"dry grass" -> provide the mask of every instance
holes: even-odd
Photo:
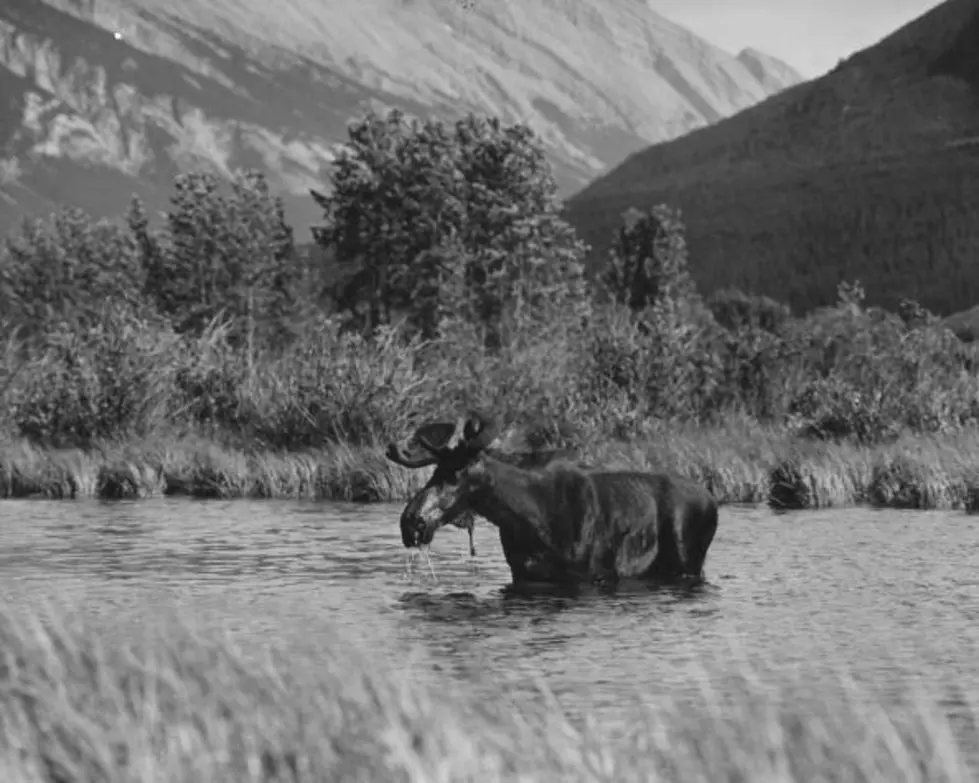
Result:
[[[722,503],[767,503],[780,508],[817,508],[862,505],[916,509],[975,510],[979,507],[979,432],[969,431],[947,436],[908,436],[882,445],[862,446],[806,440],[737,420],[723,429],[692,427],[649,432],[633,442],[597,442],[582,449],[581,458],[590,465],[672,471],[704,483]],[[382,447],[340,447],[306,452],[247,452],[200,437],[180,437],[97,446],[91,449],[41,449],[23,440],[0,442],[0,497],[92,498],[140,498],[164,495],[221,498],[317,499],[368,502],[402,501],[422,486],[430,471],[409,471],[384,459]]]
[[[423,485],[422,476],[385,460],[380,450],[340,446],[318,451],[250,453],[200,437],[185,436],[102,445],[88,449],[43,449],[23,440],[0,441],[0,497],[13,497],[133,499],[165,495],[204,498],[244,498],[319,499],[370,502],[404,498]]]
[[[6,782],[187,781],[494,781],[498,780],[655,781],[849,781],[940,783],[971,780],[961,747],[933,695],[926,697],[910,688],[884,701],[842,675],[817,690],[803,680],[776,684],[735,654],[724,670],[704,667],[690,675],[701,686],[682,701],[637,694],[633,718],[618,728],[597,720],[570,721],[546,689],[533,704],[518,704],[503,695],[480,703],[447,681],[435,693],[371,663],[370,657],[339,640],[304,661],[274,652],[248,653],[212,633],[203,633],[174,617],[163,618],[137,640],[115,644],[85,618],[1,612],[0,619],[0,769]]]

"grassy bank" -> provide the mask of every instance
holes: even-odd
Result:
[[[82,617],[22,616],[0,610],[0,643],[5,653],[0,673],[0,773],[10,783],[132,781],[459,781],[528,780],[801,781],[924,781],[935,783],[971,780],[958,745],[935,699],[906,690],[884,703],[840,674],[839,687],[816,689],[802,681],[775,684],[747,663],[692,673],[701,686],[682,702],[661,698],[635,706],[635,717],[624,729],[568,720],[553,697],[543,692],[533,706],[518,705],[501,693],[498,699],[476,701],[448,681],[434,694],[370,664],[370,657],[338,641],[311,660],[297,660],[278,653],[246,654],[225,639],[166,617],[134,643],[114,644]]]
[[[862,445],[809,440],[744,423],[723,428],[685,427],[626,442],[605,440],[584,445],[579,451],[586,462],[603,466],[671,471],[702,481],[723,503],[768,503],[776,508],[794,509],[868,505],[893,508],[979,510],[979,431],[969,430],[946,436],[907,436],[884,444]],[[182,496],[205,498],[268,498],[355,501],[359,502],[402,501],[423,485],[430,471],[409,471],[384,459],[382,447],[334,447],[294,452],[234,448],[200,436],[171,436],[68,449],[39,448],[22,439],[0,442],[0,497],[89,498],[113,499]]]
[[[167,496],[203,498],[314,499],[372,502],[404,498],[423,484],[422,476],[386,461],[382,449],[338,446],[301,452],[261,452],[247,451],[199,436],[174,436],[95,445],[85,448],[42,448],[24,440],[0,442],[0,498],[68,498],[133,499]]]

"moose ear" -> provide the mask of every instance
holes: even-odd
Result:
[[[478,440],[483,447],[496,437],[498,428],[494,417],[484,410],[475,408],[468,411],[464,422],[463,435],[466,440]]]
[[[495,440],[497,433],[497,427],[493,417],[480,410],[470,410],[465,418],[463,426],[463,439],[469,451],[475,453],[487,448]]]

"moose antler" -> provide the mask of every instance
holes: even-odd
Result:
[[[440,457],[458,454],[463,451],[475,454],[486,448],[496,438],[496,427],[492,418],[483,412],[475,409],[468,411],[466,415],[458,418],[448,439],[441,443],[433,443],[430,439],[424,438],[419,439],[420,444]]]
[[[475,454],[486,448],[496,437],[496,427],[492,418],[483,412],[476,410],[469,410],[465,416],[459,417],[455,423],[443,422],[433,422],[420,426],[404,444],[389,444],[386,451],[387,458],[406,467],[419,468],[433,464],[442,458],[458,455],[463,452]]]
[[[391,443],[386,450],[387,458],[408,468],[420,468],[436,463],[438,456],[433,452],[438,449],[439,445],[447,443],[451,438],[456,429],[457,425],[446,422],[434,422],[420,426],[403,445]]]

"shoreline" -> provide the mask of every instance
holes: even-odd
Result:
[[[761,428],[688,428],[627,442],[604,442],[579,450],[584,462],[611,468],[665,470],[702,482],[721,503],[765,504],[786,510],[864,506],[901,509],[979,511],[979,429],[937,437],[906,437],[873,447],[815,441]],[[431,469],[408,470],[385,459],[382,448],[338,446],[324,450],[302,452],[246,451],[200,435],[179,435],[95,445],[87,449],[46,449],[22,440],[0,441],[0,499],[142,499],[162,496],[221,499],[281,499],[362,502],[402,502],[425,484]]]

